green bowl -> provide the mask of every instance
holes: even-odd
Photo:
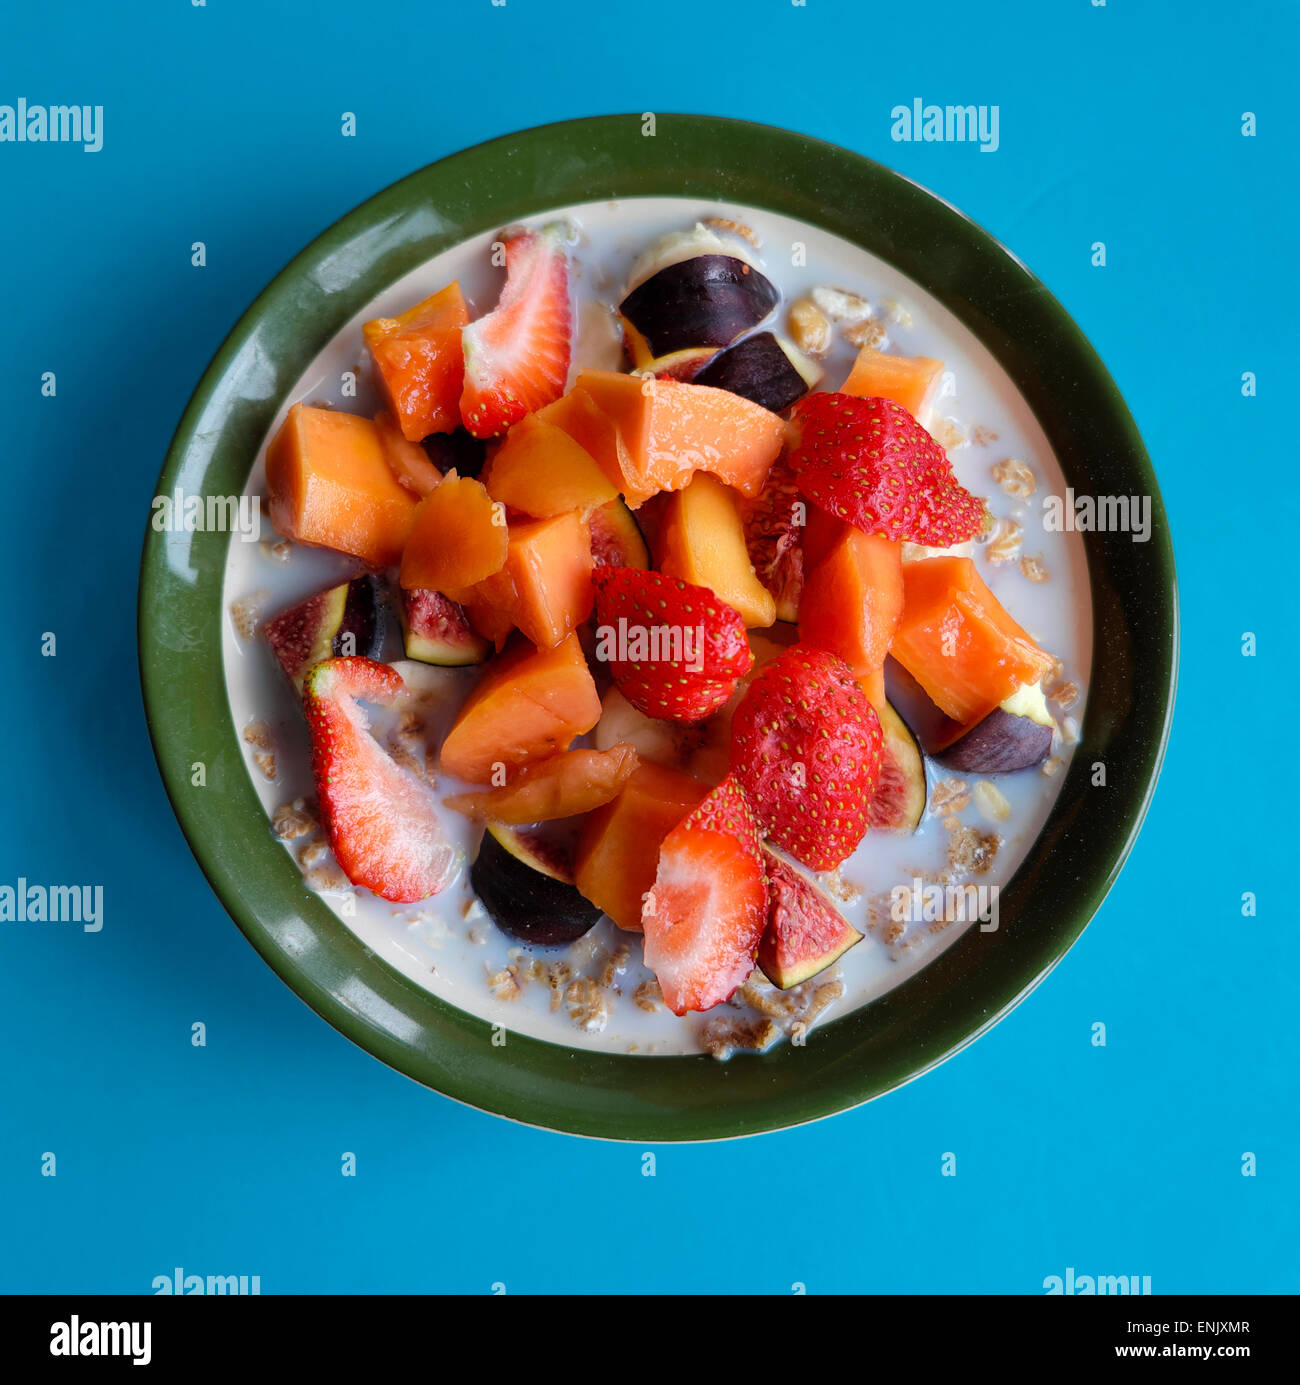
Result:
[[[334,1027],[390,1066],[447,1096],[518,1121],[590,1136],[653,1142],[726,1138],[789,1127],[861,1104],[929,1070],[990,1028],[1042,980],[1080,935],[1110,889],[1139,830],[1163,757],[1176,681],[1177,601],[1172,548],[1157,485],[1136,427],[1109,375],[1073,321],[1022,264],[970,220],[910,181],[853,153],[789,131],[711,117],[659,115],[653,139],[631,114],[570,121],[506,136],[441,160],[381,192],[325,231],[280,273],[240,319],[206,371],[181,420],[158,482],[158,493],[239,494],[284,395],[340,327],[399,276],[460,241],[554,206],[608,198],[683,196],[748,204],[807,221],[856,244],[919,282],[971,329],[1008,373],[1040,421],[1068,482],[1078,493],[1152,496],[1152,540],[1137,546],[1123,533],[1086,534],[1096,651],[1081,740],[1046,826],[999,899],[1000,930],[968,930],[923,970],[884,996],[818,1030],[812,1043],[719,1063],[705,1056],[648,1058],[575,1050],[518,1035],[494,1048],[488,1023],[439,1000],[383,963],[306,887],[293,861],[272,836],[243,761],[226,696],[221,655],[222,587],[229,533],[147,533],[141,570],[139,632],[142,685],[157,760],[176,814],[204,873],[244,934],[281,978]],[[1109,767],[1106,793],[1090,791],[1090,765],[1100,759]],[[206,764],[206,786],[190,785],[195,761]]]

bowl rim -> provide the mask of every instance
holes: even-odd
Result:
[[[243,758],[226,694],[221,654],[222,588],[230,533],[159,533],[146,524],[138,603],[139,675],[154,754],[174,812],[199,866],[233,920],[278,976],[334,1028],[397,1071],[460,1102],[529,1125],[598,1138],[660,1143],[734,1138],[804,1124],[865,1103],[931,1070],[994,1026],[1046,977],[1095,915],[1131,850],[1155,789],[1172,719],[1177,677],[1178,603],[1172,540],[1154,473],[1132,417],[1105,367],[1070,316],[1014,254],[956,208],[909,178],[854,152],[790,130],[720,117],[659,112],[647,137],[642,114],[596,116],[528,128],[453,153],[384,188],[325,229],[274,277],[236,322],[201,377],[173,435],[155,492],[240,493],[280,403],[322,346],[362,307],[408,270],[461,241],[551,208],[614,197],[677,196],[750,205],[794,217],[839,235],[910,276],[969,327],[1009,374],[1044,431],[1076,493],[1150,495],[1152,539],[1139,547],[1122,534],[1083,534],[1093,598],[1093,671],[1080,739],[1051,814],[998,901],[1006,925],[993,934],[968,929],[920,971],[883,996],[816,1029],[807,1043],[718,1063],[706,1056],[635,1056],[576,1049],[511,1033],[495,1046],[490,1024],[423,990],[375,955],[305,885],[296,865],[272,835]],[[1088,764],[1116,766],[1104,795],[1089,799]]]

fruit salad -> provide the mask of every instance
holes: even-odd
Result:
[[[282,415],[253,479],[275,532],[267,557],[287,568],[327,562],[330,580],[288,602],[243,597],[241,654],[276,669],[288,714],[244,723],[254,763],[269,783],[312,783],[273,813],[273,827],[345,921],[364,899],[406,927],[442,962],[435,939],[457,933],[460,959],[482,946],[483,996],[507,1007],[531,987],[584,1035],[625,1032],[609,1018],[617,1001],[642,1012],[632,1052],[761,1050],[859,1002],[843,979],[863,949],[890,956],[991,917],[928,918],[925,893],[987,874],[1017,815],[1025,850],[1077,732],[1082,657],[1074,632],[1030,629],[998,567],[1015,521],[1003,511],[1029,467],[1005,457],[976,486],[952,461],[971,441],[941,409],[954,381],[943,360],[898,349],[907,311],[894,305],[887,323],[867,296],[829,283],[799,295],[748,221],[722,216],[603,251],[580,216],[505,228],[478,251],[494,268],[469,290],[455,277],[360,324],[350,392],[306,391]],[[449,998],[469,1009],[465,968],[447,967]],[[1021,560],[1025,606],[1039,580]]]

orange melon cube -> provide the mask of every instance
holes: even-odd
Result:
[[[419,502],[401,559],[400,584],[405,588],[431,588],[458,599],[456,594],[495,574],[504,565],[508,551],[508,535],[504,512],[477,479],[450,476]]]
[[[590,530],[586,519],[575,510],[551,518],[511,525],[506,569],[513,583],[515,595],[511,618],[521,631],[541,649],[557,645],[590,615],[594,602]]]
[[[576,849],[575,882],[582,895],[606,913],[622,929],[641,932],[643,897],[654,886],[660,848],[665,837],[707,794],[710,786],[678,771],[643,760],[627,780],[617,798],[592,813],[584,822]]]
[[[446,805],[471,817],[515,826],[576,816],[590,812],[615,798],[640,761],[633,746],[621,742],[604,751],[578,748],[523,765],[510,783],[492,789],[452,796],[444,800]]]
[[[394,318],[376,319],[364,324],[363,334],[376,366],[382,386],[404,436],[415,443],[432,433],[453,431],[461,423],[459,406],[464,374],[461,330],[468,324],[468,311],[457,281]]]
[[[877,535],[868,535],[810,505],[804,543],[806,569],[798,616],[800,642],[838,654],[851,668],[871,698],[873,689],[883,699],[883,667],[903,610],[904,586],[901,544]]]
[[[892,400],[904,408],[923,424],[943,371],[943,361],[922,357],[908,358],[880,352],[864,344],[840,392],[862,398],[880,397]]]
[[[511,427],[500,447],[487,465],[481,478],[490,494],[510,508],[535,518],[548,518],[574,509],[591,509],[617,499],[618,491],[589,451],[560,427],[533,413]]]
[[[396,481],[374,423],[365,417],[295,403],[266,451],[266,470],[269,514],[276,531],[294,541],[355,556],[379,568],[398,563],[416,514],[416,498]]]
[[[771,626],[776,618],[775,600],[756,575],[748,553],[736,494],[708,472],[698,472],[683,489],[668,497],[657,537],[658,566],[664,574],[712,590],[716,596],[739,612],[747,628]]]
[[[539,650],[520,635],[487,665],[482,678],[465,701],[441,748],[441,767],[446,774],[474,783],[490,783],[497,768],[503,771],[568,749],[576,737],[590,731],[599,719],[602,706],[577,635],[571,635],[553,649]]]
[[[1039,682],[1054,662],[1011,617],[979,575],[971,558],[938,557],[904,565],[904,608],[890,652],[945,714],[963,724],[979,721],[1022,685]]]
[[[442,473],[429,459],[422,446],[405,438],[390,413],[382,410],[375,415],[374,422],[389,465],[396,481],[418,498],[423,498],[442,481]]]
[[[749,498],[758,494],[783,444],[784,426],[781,417],[729,391],[665,378],[642,377],[588,369],[580,373],[576,383],[614,423],[618,433],[623,494],[634,509],[656,492],[680,490],[697,471],[708,471]]]

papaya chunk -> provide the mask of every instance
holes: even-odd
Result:
[[[459,401],[464,377],[462,330],[468,323],[468,311],[457,281],[393,318],[376,319],[364,324],[363,334],[376,366],[382,387],[404,436],[414,443],[433,433],[451,432],[460,425]]]
[[[718,598],[739,612],[747,628],[772,626],[777,608],[772,594],[759,582],[749,557],[736,494],[708,472],[698,472],[683,489],[669,496],[657,540],[660,571],[683,581],[711,589]]]
[[[508,537],[504,516],[481,483],[475,479],[450,476],[419,502],[401,558],[400,585],[405,588],[433,588],[459,601],[459,594],[500,570],[507,559]]]
[[[511,783],[489,790],[456,795],[444,800],[446,805],[473,818],[518,825],[570,817],[590,812],[615,798],[640,761],[632,745],[618,743],[607,750],[576,749],[523,765]]]
[[[442,472],[429,459],[422,446],[405,438],[390,413],[381,409],[373,418],[390,468],[397,482],[418,498],[423,498],[442,481]]]
[[[589,451],[561,428],[534,413],[514,425],[481,476],[490,494],[512,509],[535,518],[548,518],[575,509],[588,510],[618,499],[618,491]]]
[[[489,784],[498,765],[506,770],[568,749],[576,737],[590,731],[599,719],[602,706],[577,635],[571,635],[553,649],[539,650],[520,634],[487,665],[482,678],[465,701],[440,750],[443,772],[471,783]]]
[[[904,565],[904,608],[890,652],[945,714],[964,725],[978,722],[1022,685],[1039,682],[1054,662],[1011,617],[979,575],[971,558],[938,557]]]
[[[515,596],[511,617],[522,632],[540,648],[550,648],[560,643],[590,614],[594,604],[593,565],[589,524],[579,512],[571,511],[551,518],[517,524],[510,527],[506,569],[513,583]]]
[[[585,391],[616,426],[620,448],[617,459],[621,472],[621,489],[633,509],[657,492],[680,490],[697,471],[708,471],[749,498],[758,494],[783,444],[784,424],[780,416],[726,390],[664,378],[640,377],[598,370],[581,371],[574,389]]]
[[[295,403],[267,450],[266,469],[269,513],[277,532],[298,543],[327,548],[359,558],[378,568],[398,563],[416,513],[416,498],[395,479],[375,424],[368,418]]]
[[[621,929],[641,932],[644,895],[654,886],[660,848],[665,837],[709,792],[708,784],[665,766],[643,761],[634,770],[615,799],[592,813],[583,824],[575,856],[575,882],[583,896],[603,910]]]
[[[901,544],[879,535],[870,535],[810,505],[804,543],[806,570],[798,614],[800,642],[838,654],[851,668],[872,702],[883,701],[883,667],[904,608],[904,583]]]
[[[863,345],[840,392],[862,398],[885,398],[897,403],[923,424],[943,371],[943,361],[923,357],[909,358],[880,352],[868,345]]]

